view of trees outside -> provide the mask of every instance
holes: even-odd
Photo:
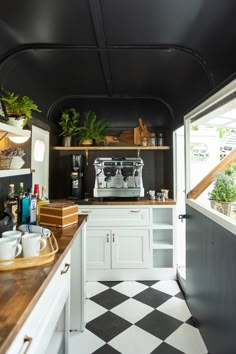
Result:
[[[233,130],[222,128],[211,127],[203,125],[191,125],[190,139],[191,179],[191,189],[203,179],[220,161],[223,158],[234,148],[236,147],[236,130]],[[209,202],[209,198],[208,193],[212,189],[212,185],[199,196],[198,200],[202,202]]]

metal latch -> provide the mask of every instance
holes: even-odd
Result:
[[[183,223],[183,219],[185,219],[189,218],[189,215],[185,214],[179,214],[178,216],[178,220],[179,218]]]

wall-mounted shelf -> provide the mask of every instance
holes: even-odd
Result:
[[[0,122],[0,140],[1,140],[6,137],[10,136],[14,136],[29,137],[31,136],[31,131],[29,130],[20,129],[10,125],[3,123]]]
[[[125,146],[117,146],[111,145],[113,146],[72,146],[68,147],[60,146],[55,146],[51,149],[56,150],[62,150],[66,151],[75,150],[83,150],[87,151],[98,150],[170,150],[170,146],[147,146],[147,147],[135,145],[136,146],[129,146],[131,145]]]
[[[24,169],[15,169],[9,170],[11,169],[7,170],[0,170],[0,177],[5,177],[14,176],[30,174],[32,172],[33,172],[30,168],[26,168]]]
[[[135,145],[133,146],[128,145],[126,146],[117,146],[114,145],[110,146],[72,146],[68,147],[60,146],[55,146],[52,148],[53,150],[68,151],[85,151],[86,161],[86,165],[88,165],[88,152],[91,151],[101,151],[110,150],[108,151],[115,150],[137,150],[137,154],[138,158],[140,155],[140,151],[143,150],[170,150],[170,146],[147,146],[147,147]]]

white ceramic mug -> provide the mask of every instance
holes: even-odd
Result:
[[[20,243],[22,234],[21,231],[6,231],[2,233],[2,237],[5,238],[10,238],[15,239],[13,238],[17,239],[17,242]]]
[[[18,243],[16,238],[9,238],[5,237],[7,238],[0,238],[0,260],[8,260],[13,259],[18,256],[21,252],[22,250],[22,246]]]
[[[23,256],[26,257],[30,257],[39,256],[40,252],[41,251],[46,247],[47,243],[46,239],[42,237],[40,233],[30,233],[22,236],[22,240]]]

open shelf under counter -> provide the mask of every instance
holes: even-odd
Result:
[[[30,173],[34,171],[29,168],[24,168],[26,169],[14,169],[4,170],[0,170],[0,177],[6,177],[22,175],[30,174]]]

